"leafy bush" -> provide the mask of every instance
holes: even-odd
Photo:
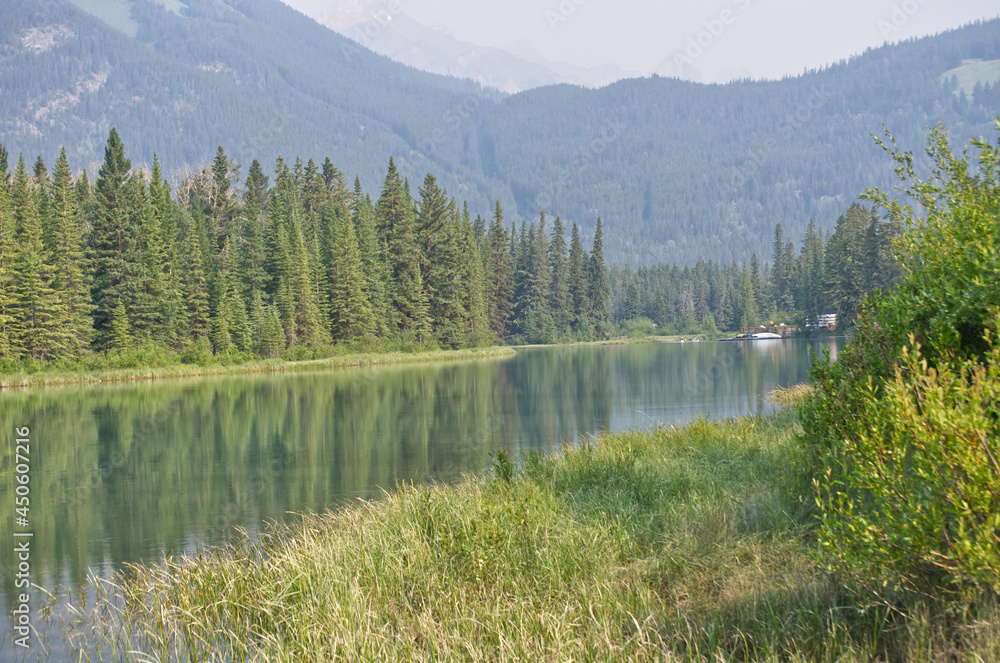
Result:
[[[657,330],[655,325],[650,319],[643,317],[621,321],[618,325],[617,333],[613,334],[616,336],[626,336],[630,338],[644,338],[654,336]]]
[[[811,457],[820,522],[820,543],[831,553],[832,566],[847,579],[892,603],[914,593],[956,597],[973,590],[1000,593],[1000,366],[1000,350],[995,342],[1000,309],[1000,183],[997,170],[1000,150],[983,140],[974,141],[979,161],[973,169],[967,155],[956,156],[949,147],[946,132],[939,126],[930,133],[928,151],[933,166],[927,181],[916,177],[912,154],[898,152],[890,138],[884,146],[894,158],[905,192],[921,206],[923,215],[875,190],[868,193],[892,217],[903,222],[906,229],[896,246],[903,274],[895,292],[870,297],[861,312],[855,337],[836,362],[819,361],[811,374],[816,387],[802,407],[804,440]]]

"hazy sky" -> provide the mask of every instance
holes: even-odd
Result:
[[[425,25],[445,27],[458,38],[482,45],[503,45],[524,40],[548,59],[580,65],[614,64],[633,72],[671,74],[679,67],[693,66],[705,81],[726,79],[738,74],[773,78],[828,64],[886,42],[931,34],[975,20],[1000,16],[998,0],[841,0],[820,2],[801,0],[711,0],[704,2],[633,0],[508,0],[485,2],[462,0],[376,0],[368,4],[375,10],[403,13]],[[312,17],[341,2],[356,6],[369,0],[283,0]]]

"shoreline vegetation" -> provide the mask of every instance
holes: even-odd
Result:
[[[418,352],[355,352],[310,360],[260,359],[241,363],[206,365],[180,363],[154,367],[146,366],[130,368],[109,368],[94,370],[61,371],[57,369],[30,373],[0,374],[0,390],[67,385],[132,382],[164,379],[316,371],[332,368],[363,367],[445,361],[473,360],[513,356],[516,352],[513,348],[501,346]]]
[[[785,407],[772,415],[600,435],[550,456],[530,455],[517,467],[502,452],[495,455],[492,469],[454,485],[402,486],[378,500],[359,501],[334,512],[296,516],[291,522],[194,555],[134,566],[106,580],[92,580],[99,600],[79,609],[67,640],[82,652],[103,652],[111,660],[257,660],[280,661],[368,660],[746,660],[834,661],[873,660],[995,660],[1000,648],[1000,610],[985,602],[964,626],[953,630],[933,603],[913,605],[906,615],[846,595],[819,557],[811,501],[799,470],[805,451],[796,438],[802,431],[795,409]],[[772,395],[772,403],[799,403],[809,388],[800,385]]]
[[[257,358],[242,362],[210,364],[186,363],[149,364],[87,369],[49,367],[38,370],[0,373],[0,392],[15,389],[71,385],[134,382],[166,379],[297,372],[337,368],[408,364],[438,361],[457,361],[506,357],[515,355],[518,349],[575,347],[659,343],[675,343],[699,338],[703,343],[730,339],[723,337],[700,337],[675,335],[631,336],[589,341],[571,341],[555,343],[502,345],[448,350],[409,351],[349,350],[344,354],[304,360],[277,358],[263,359]],[[805,335],[795,338],[811,338]]]

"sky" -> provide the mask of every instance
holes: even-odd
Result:
[[[677,74],[686,67],[693,68],[697,80],[720,82],[736,77],[777,78],[830,64],[884,43],[932,34],[976,20],[1000,16],[1000,4],[995,0],[841,0],[820,2],[799,0],[711,0],[704,2],[633,0],[507,0],[486,2],[465,0],[283,0],[308,15],[315,16],[335,4],[369,4],[373,16],[376,11],[405,14],[422,24],[447,29],[456,37],[484,46],[501,46],[524,41],[548,59],[583,66],[611,63],[637,74]]]

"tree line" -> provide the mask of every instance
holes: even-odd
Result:
[[[713,332],[717,330],[738,331],[770,322],[797,324],[802,328],[814,326],[821,314],[836,313],[840,328],[853,324],[864,296],[877,290],[889,290],[899,278],[899,266],[893,254],[893,241],[903,230],[897,220],[881,219],[875,208],[855,202],[838,219],[833,233],[820,231],[810,220],[797,252],[793,241],[788,240],[780,223],[774,229],[771,260],[763,265],[755,253],[748,263],[701,261],[694,266],[656,265],[637,269],[612,267],[609,274],[612,320],[616,322],[643,317],[650,319],[660,327],[680,333]]]
[[[235,358],[270,357],[298,349],[296,356],[308,356],[342,343],[381,348],[470,348],[513,337],[537,342],[596,337],[606,333],[609,293],[600,219],[590,253],[584,249],[575,223],[567,245],[564,226],[558,217],[549,229],[543,212],[537,223],[505,226],[499,201],[489,224],[455,199],[428,173],[415,197],[391,158],[379,198],[373,201],[355,177],[353,190],[332,162],[275,161],[273,185],[256,159],[241,182],[238,165],[219,147],[212,164],[190,175],[172,192],[155,155],[150,172],[132,167],[116,129],[110,130],[104,160],[92,185],[85,170],[74,177],[64,148],[51,173],[39,155],[30,173],[22,154],[10,173],[7,151],[0,145],[0,356],[17,360],[71,361],[89,353],[126,352],[135,347],[154,347],[201,357],[214,355]]]

